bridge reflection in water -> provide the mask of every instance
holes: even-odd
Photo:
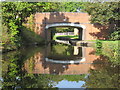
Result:
[[[97,63],[94,63],[95,60],[99,60],[100,58],[100,56],[96,56],[95,54],[95,50],[91,47],[78,47],[74,46],[74,47],[69,45],[57,44],[53,45],[55,44],[49,44],[49,45],[39,52],[37,52],[34,56],[27,60],[26,61],[24,65],[24,69],[29,73],[40,74],[50,74],[67,75],[73,75],[88,74],[89,69],[96,69],[98,68],[94,66],[102,66]],[[32,69],[30,68],[30,64],[33,64],[32,67]],[[31,62],[30,60],[32,59],[32,63]],[[95,64],[97,65],[94,65]]]

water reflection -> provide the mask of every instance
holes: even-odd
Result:
[[[68,82],[67,80],[63,80],[61,81],[56,85],[53,87],[66,88],[81,88],[79,87],[84,88],[82,86],[86,83],[83,81],[74,82],[76,81],[70,81]]]
[[[119,69],[116,69],[120,66],[116,65],[114,66],[113,64],[109,63],[108,58],[108,57],[101,55],[99,56],[95,55],[95,49],[91,47],[76,47],[67,45],[59,44],[49,44],[48,46],[44,47],[27,47],[18,51],[10,52],[6,54],[3,54],[3,67],[2,65],[3,71],[3,88],[9,87],[14,88],[18,87],[25,88],[57,88],[55,89],[63,87],[63,83],[68,84],[68,87],[69,85],[74,83],[77,87],[87,87],[89,88],[106,87],[107,83],[109,83],[108,87],[118,87],[118,82],[115,82],[118,78]],[[95,84],[97,81],[98,85]],[[65,62],[63,63],[60,62]]]
[[[97,64],[104,64],[104,62],[99,63],[94,61],[97,60],[101,59],[100,56],[97,56],[94,54],[95,50],[93,48],[89,47],[79,47],[75,48],[72,46],[64,45],[60,44],[57,44],[47,47],[47,49],[45,48],[43,52],[39,52],[34,55],[34,56],[27,60],[26,61],[23,68],[29,73],[40,74],[51,74],[68,75],[73,75],[88,74],[89,69],[91,68],[95,68],[93,64],[92,66],[92,63]],[[77,51],[78,54],[76,55],[75,53],[75,55],[73,54]],[[79,50],[76,50],[77,49]]]
[[[85,83],[84,87],[91,88],[116,88],[115,90],[119,89],[120,88],[119,81],[119,65],[114,65],[111,63],[108,64],[103,67],[99,68],[99,70],[90,69],[90,71],[89,69],[90,75],[85,80],[86,83]]]

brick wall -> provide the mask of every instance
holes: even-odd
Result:
[[[53,74],[55,72],[56,74],[63,75],[77,75],[84,74],[88,74],[90,69],[99,69],[106,64],[104,64],[105,62],[105,57],[96,56],[95,54],[95,50],[93,48],[89,47],[85,48],[87,47],[82,48],[84,49],[84,52],[83,51],[82,54],[84,53],[85,54],[85,57],[83,57],[87,60],[85,61],[84,61],[79,64],[58,64],[54,63],[46,62],[44,59],[45,52],[40,52],[36,53],[32,59],[33,59],[33,63],[35,63],[33,69],[34,70],[30,70],[30,66],[29,66],[31,62],[30,61],[31,59],[26,60],[24,64],[24,68],[28,73],[41,74]],[[47,51],[48,53],[48,50]]]
[[[69,12],[51,12],[53,13],[47,12],[49,13],[36,13],[35,16],[35,32],[45,38],[45,26],[49,24],[58,23],[78,23],[85,26],[86,27],[85,32],[85,40],[89,40],[102,39],[106,39],[107,31],[104,30],[104,27],[102,27],[99,25],[90,24],[90,17],[87,13],[83,13],[73,12],[75,13]]]

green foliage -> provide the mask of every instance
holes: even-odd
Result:
[[[10,34],[10,40],[13,46],[17,48],[18,47],[20,46],[20,36],[19,35],[20,31],[19,31],[22,25],[21,24],[25,17],[28,16],[27,12],[28,8],[26,8],[30,6],[26,4],[28,3],[22,3],[18,2],[20,3],[14,2],[3,2],[2,5],[2,10],[3,24],[9,28],[10,29],[6,31]],[[8,48],[11,49],[13,48]],[[25,10],[27,11],[24,11]]]
[[[75,38],[75,39],[79,37],[77,36],[67,35],[59,36],[55,36],[55,33],[59,33],[70,32],[74,32],[74,28],[72,27],[58,27],[54,28],[50,28],[50,29],[52,32],[53,36],[53,40],[56,40],[56,37],[64,37],[65,36],[71,38]]]
[[[120,50],[118,46],[119,42],[120,41],[97,41],[96,48],[96,54],[99,55],[103,55],[108,57],[110,62],[112,62],[114,64],[119,65],[120,63],[120,59],[119,61],[120,57],[120,52],[119,54]]]
[[[26,89],[28,84],[25,83],[29,83],[29,87],[31,84],[35,84],[35,79],[33,75],[29,74],[26,75],[22,70],[23,70],[23,66],[24,60],[28,59],[30,60],[30,70],[31,68],[32,70],[32,68],[34,64],[34,63],[31,62],[35,62],[31,60],[29,59],[31,59],[31,55],[32,57],[36,51],[37,52],[41,49],[37,48],[38,49],[34,48],[27,48],[27,50],[25,49],[24,51],[24,49],[16,51],[13,51],[6,53],[3,54],[3,59],[2,57],[3,61],[2,66],[3,67],[5,68],[2,68],[2,76],[4,80],[4,82],[2,84],[3,87],[1,87],[6,89],[7,87],[11,88],[9,87],[22,86],[26,86]],[[34,82],[30,84],[29,82]],[[30,53],[29,51],[30,49]]]
[[[98,48],[102,48],[102,42],[100,40],[96,40],[96,47]]]
[[[11,87],[13,88],[17,86],[21,86],[21,88],[46,88],[44,89],[49,88],[53,88],[53,86],[57,84],[59,82],[63,80],[74,81],[78,82],[79,81],[84,79],[85,75],[86,74],[80,75],[58,75],[42,74],[38,74],[28,73],[24,70],[25,66],[24,68],[25,61],[29,62],[26,64],[28,65],[30,70],[32,71],[35,64],[35,60],[33,59],[36,59],[34,55],[35,54],[36,56],[36,53],[40,52],[41,54],[44,53],[44,48],[40,47],[28,47],[24,49],[24,47],[22,50],[14,51],[6,53],[3,54],[3,62],[7,62],[2,64],[4,65],[3,66],[7,69],[6,70],[4,69],[2,73],[4,81],[2,84],[4,86],[1,88],[6,89],[7,87],[11,88]]]
[[[120,14],[118,4],[120,4],[120,2],[108,2],[100,3],[102,2],[96,3],[92,3],[88,2],[85,4],[85,8],[84,10],[89,13],[90,16],[91,14],[91,23],[98,23],[104,26],[107,26],[111,33],[111,39],[114,40],[118,40],[120,39],[119,30],[120,26],[119,28]],[[100,44],[100,42],[96,42],[96,48],[97,54],[102,54],[109,57],[111,62],[118,64],[119,64],[119,54],[118,52],[119,50],[117,45],[119,44],[115,42],[114,44],[112,41],[104,42],[103,40]]]
[[[54,53],[61,54],[66,53],[66,52],[68,48],[68,46],[62,44],[58,44],[56,45],[55,45],[51,48],[53,48],[53,53],[56,52]]]
[[[10,35],[7,31],[8,31],[8,29],[4,24],[2,27],[2,36],[1,37],[3,45],[4,44],[8,44],[6,43],[10,42],[10,37],[9,39]]]
[[[120,31],[116,31],[111,34],[111,39],[114,40],[120,40]]]
[[[34,31],[35,30],[34,15],[33,14],[30,15],[30,17],[27,17],[27,19],[26,19],[26,23],[23,23],[23,27],[21,28],[22,30],[21,30],[21,37],[22,37],[22,41],[25,46],[26,44],[45,44],[43,43],[44,42],[43,38],[36,34]],[[26,24],[27,23],[27,24]]]
[[[57,37],[67,37],[71,39],[78,39],[78,35],[66,35],[58,36],[54,35],[53,40],[56,40]]]
[[[34,16],[32,13],[29,18],[28,16],[26,22],[28,24],[23,23],[23,28],[22,26],[21,34],[22,40],[24,45],[29,44],[44,44],[44,42],[43,38],[38,35],[34,32],[35,28],[34,20]]]
[[[6,30],[8,31],[5,30],[5,32],[9,34],[10,38],[10,42],[8,43],[4,43],[6,47],[7,46],[10,45],[12,42],[12,46],[14,47],[11,47],[9,46],[10,51],[11,49],[15,49],[19,47],[20,47],[22,40],[21,42],[21,38],[20,34],[21,36],[22,27],[22,23],[25,23],[25,19],[30,16],[31,19],[33,19],[32,13],[33,14],[37,12],[53,11],[57,9],[56,3],[48,2],[2,2],[2,21],[3,25],[4,25],[8,28],[10,28]],[[33,26],[30,26],[31,29],[33,29]],[[31,20],[28,21],[32,22]],[[6,49],[5,47],[4,49]],[[7,36],[6,37],[7,39]]]
[[[102,46],[102,42],[98,40],[96,40],[96,54],[99,55],[102,53],[102,49],[101,51]]]
[[[106,24],[104,25],[109,24],[113,22],[116,23],[114,22],[120,20],[119,15],[120,13],[117,11],[119,11],[119,7],[118,6],[119,2],[111,2],[97,3],[91,3],[89,2],[85,4],[85,11],[86,11],[91,15],[91,19],[92,23],[99,23],[103,25]]]
[[[5,51],[13,50],[16,49],[16,46],[18,45],[18,43],[16,43],[16,45],[15,45],[15,43],[14,43],[15,41],[17,42],[16,40],[15,37],[12,36],[15,35],[15,33],[17,33],[17,32],[14,32],[11,34],[12,31],[9,34],[8,31],[9,30],[7,26],[4,25],[2,26],[2,36],[1,35],[2,45],[4,48],[3,48],[3,52],[5,52]],[[17,37],[17,36],[16,36]],[[14,41],[14,42],[13,41]]]
[[[34,16],[35,15],[31,14],[30,17],[27,18],[27,22],[25,22],[29,24],[30,25],[22,24],[28,28],[30,29],[28,30],[34,31],[35,25],[34,20]]]
[[[114,64],[119,65],[120,63],[120,52],[119,54],[120,50],[120,49],[118,45],[119,45],[119,41],[103,41],[102,44],[103,42],[102,53],[103,55],[108,56],[110,61]],[[109,52],[108,53],[108,51],[109,51]]]
[[[52,51],[51,51],[50,55],[48,55],[58,59],[61,59],[61,60],[63,59],[65,60],[66,59],[69,60],[68,58],[72,58],[72,57],[75,57],[73,56],[72,51],[73,51],[73,47],[72,46],[66,45],[65,44],[56,44],[52,46]],[[62,59],[61,58],[62,58]]]
[[[23,27],[21,32],[22,36],[23,45],[24,44],[45,44],[43,43],[44,41],[42,38],[42,36],[41,38],[39,34],[38,36],[35,32],[31,31],[31,29],[24,27]]]
[[[34,69],[35,64],[34,57],[32,57],[28,59],[28,63],[29,69],[31,71],[29,71],[31,74]]]
[[[74,30],[74,28],[72,27],[54,27],[56,28],[51,28],[49,29],[59,33],[66,32],[73,32]]]
[[[23,31],[22,30],[22,24],[26,22],[26,20],[25,19],[30,16],[30,17],[27,23],[32,23],[32,24],[28,26],[29,30],[35,31],[33,30],[34,28],[34,23],[31,22],[33,22],[33,18],[34,18],[33,14],[37,12],[47,12],[60,11],[60,8],[57,7],[61,7],[61,5],[65,7],[67,9],[64,11],[76,11],[77,8],[80,7],[78,8],[83,8],[83,4],[81,3],[71,3],[73,2],[65,3],[61,3],[45,2],[2,2],[2,16],[3,20],[2,21],[3,25],[5,25],[5,26],[10,29],[8,29],[2,32],[6,33],[4,32],[8,33],[6,34],[6,38],[8,37],[7,34],[8,34],[10,38],[9,37],[9,42],[7,41],[8,39],[6,41],[8,42],[6,43],[5,43],[5,38],[3,42],[6,45],[3,45],[10,48],[3,48],[6,49],[10,49],[8,50],[19,48],[17,47],[21,47],[20,46],[23,41],[22,42],[23,38],[21,41],[21,32],[25,32]],[[12,45],[14,47],[11,47]],[[30,43],[30,40],[28,40],[29,41]],[[31,43],[32,42],[34,41],[31,41]],[[62,8],[61,10],[63,10]],[[30,38],[32,38],[31,36]],[[31,39],[33,40],[35,39]],[[35,40],[34,42],[36,42]],[[9,46],[10,44],[11,46]]]
[[[67,58],[71,58],[72,56],[71,50],[72,52],[73,50],[73,48],[71,48],[69,49],[70,46],[62,44],[57,44],[52,46],[52,50],[50,54],[49,53],[48,58],[52,58],[51,57],[55,59],[57,59],[64,60],[62,59],[66,60],[70,60]]]
[[[88,77],[88,78],[85,79],[85,83],[84,87],[89,88],[94,88],[92,89],[97,88],[102,88],[100,89],[105,88],[114,88],[119,89],[119,68],[118,70],[119,66],[110,64],[106,64],[108,65],[105,65],[98,70],[91,70],[93,69],[89,70],[90,74]]]
[[[84,79],[86,75],[87,74],[83,74],[79,75],[63,75],[59,77],[61,77],[65,79],[65,80],[72,81],[76,81],[77,82],[81,80],[85,80]]]
[[[84,9],[84,2],[61,2],[59,6],[59,8],[60,6],[59,11],[64,12],[77,12],[77,9],[82,10],[80,9]]]
[[[7,68],[5,69],[7,70],[2,69],[2,76],[4,80],[3,84],[3,88],[5,84],[5,86],[12,86],[17,84],[16,81],[17,83],[16,77],[19,77],[19,74],[20,70],[19,72],[20,65],[18,63],[20,52],[18,51],[14,51],[16,52],[10,52],[6,54],[7,53],[3,54],[3,59],[2,57],[3,61],[3,67]],[[8,63],[8,65],[4,65],[7,63]]]
[[[120,38],[120,36],[116,34],[120,32],[116,32],[119,31],[120,26],[119,21],[120,23],[120,14],[119,10],[120,8],[119,6],[120,2],[108,2],[100,3],[102,2],[96,3],[92,3],[89,2],[85,3],[85,9],[84,9],[90,16],[91,14],[91,23],[98,23],[109,28],[108,29],[109,31],[107,32],[114,33],[110,36],[113,37],[110,39],[115,40]]]
[[[51,49],[52,49],[50,53],[49,53],[47,57],[51,59],[58,60],[77,60],[82,57],[82,48],[79,48],[79,52],[78,55],[74,55],[73,53],[74,51],[74,47],[70,45],[61,44],[55,43],[57,44],[52,45]]]

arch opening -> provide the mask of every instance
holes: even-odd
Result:
[[[73,31],[74,35],[75,35],[79,34],[78,35],[79,40],[83,40],[86,38],[84,37],[85,31],[85,26],[83,25],[72,23],[54,23],[56,24],[52,24],[46,25],[45,30],[45,32],[46,40],[49,41],[52,39],[51,36],[52,35],[54,35],[51,33],[55,31],[51,30],[48,29],[52,28],[55,28],[58,27],[56,28],[61,27],[70,27],[74,28],[74,33]]]
[[[65,27],[69,26],[78,28],[82,28],[85,29],[85,26],[83,25],[78,24],[74,23],[54,23],[56,24],[52,24],[46,25],[45,29],[47,29],[51,27],[56,27],[65,26]]]

